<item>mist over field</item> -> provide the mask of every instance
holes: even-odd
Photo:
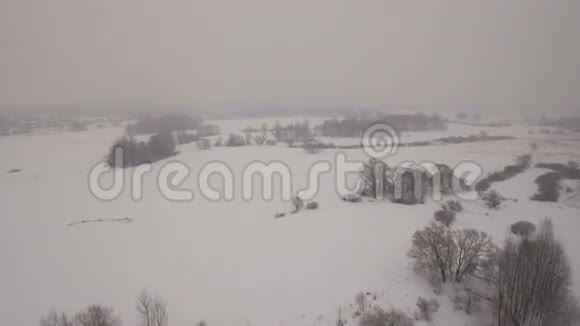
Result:
[[[0,276],[0,315],[6,325],[72,326],[200,326],[215,325],[424,326],[579,326],[580,258],[577,252],[580,223],[580,44],[575,41],[580,27],[579,1],[506,1],[464,2],[449,0],[425,3],[402,1],[276,1],[254,0],[238,2],[156,0],[90,1],[58,0],[4,0],[0,2]]]

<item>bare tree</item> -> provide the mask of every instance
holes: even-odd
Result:
[[[466,229],[466,230],[453,231],[453,237],[457,248],[454,260],[454,270],[455,268],[454,278],[455,282],[461,282],[463,277],[475,275],[479,271],[482,260],[490,260],[495,248],[494,246],[491,237],[484,232],[479,231],[475,229]]]
[[[140,294],[137,300],[136,308],[140,317],[141,321],[141,325],[146,326],[167,326],[168,317],[166,303],[164,299],[158,296],[154,297],[150,296],[147,290],[143,290]]]
[[[390,311],[386,312],[380,308],[376,307],[374,311],[370,311],[364,314],[359,321],[359,326],[412,326],[415,324],[411,318],[401,311],[396,309],[391,309]]]
[[[407,256],[415,259],[415,267],[420,270],[430,273],[439,273],[442,282],[448,281],[448,273],[451,269],[457,246],[454,241],[452,233],[448,228],[432,221],[429,225],[422,230],[416,231],[413,237],[412,247]]]
[[[365,162],[359,172],[360,180],[362,180],[364,187],[362,195],[365,196],[379,199],[383,199],[393,188],[393,181],[388,174],[390,169],[385,162],[371,157],[368,162]]]
[[[136,309],[137,309],[140,319],[141,325],[146,326],[151,326],[152,318],[152,299],[149,295],[146,289],[142,290],[142,291],[137,299]]]
[[[40,321],[40,326],[72,326],[72,320],[68,318],[66,314],[64,313],[58,314],[55,310],[51,310],[47,315],[42,317]]]
[[[362,291],[355,296],[355,302],[357,306],[358,312],[361,313],[365,312],[367,302],[366,300],[366,296]]]
[[[113,308],[100,305],[92,305],[85,310],[86,311],[81,312],[76,315],[75,320],[76,324],[80,326],[121,326],[121,322],[120,318],[115,315]]]
[[[159,297],[155,297],[153,300],[152,308],[152,319],[153,321],[152,326],[167,326],[168,320],[167,308],[165,300]]]

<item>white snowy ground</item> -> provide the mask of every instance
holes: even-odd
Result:
[[[137,325],[135,298],[143,287],[162,296],[168,301],[171,326],[192,325],[204,319],[210,325],[335,325],[338,306],[349,306],[359,291],[379,292],[382,302],[412,313],[418,296],[438,299],[442,306],[432,325],[461,326],[474,322],[454,310],[446,295],[435,296],[427,283],[412,272],[410,261],[406,256],[413,232],[429,222],[439,204],[431,201],[423,205],[406,206],[383,202],[344,203],[340,200],[335,190],[332,172],[322,176],[317,200],[321,209],[274,219],[274,212],[288,209],[288,204],[276,199],[266,202],[259,198],[246,202],[241,199],[241,174],[245,165],[254,160],[283,161],[291,167],[295,191],[306,185],[308,167],[316,161],[327,160],[333,164],[336,151],[330,149],[314,155],[282,145],[274,147],[215,148],[201,152],[192,144],[182,146],[180,154],[172,159],[189,164],[192,173],[182,186],[197,192],[192,203],[173,203],[164,199],[155,187],[156,173],[165,162],[155,162],[153,173],[145,176],[143,201],[132,202],[127,188],[119,200],[104,202],[92,197],[87,184],[88,170],[105,155],[112,141],[122,133],[122,129],[105,129],[76,133],[0,138],[0,305],[0,314],[7,325],[36,325],[41,315],[52,309],[73,313],[95,302],[113,306],[127,325]],[[538,221],[545,216],[553,218],[558,236],[567,247],[575,278],[574,291],[580,296],[580,256],[577,252],[580,211],[572,205],[529,201],[536,188],[533,180],[544,171],[534,168],[510,180],[492,186],[502,193],[519,201],[506,203],[500,211],[489,212],[480,201],[464,203],[465,211],[458,216],[457,227],[475,227],[490,233],[499,244],[508,234],[509,225],[518,220]],[[569,136],[527,134],[532,126],[488,129],[491,135],[516,135],[527,139],[472,144],[403,148],[387,161],[391,166],[406,160],[442,162],[453,166],[464,160],[475,161],[489,171],[502,168],[518,155],[530,152],[530,141],[540,144],[534,161],[555,161],[580,160],[580,139]],[[196,185],[197,175],[203,165],[213,159],[228,163],[236,175],[236,199],[231,202],[209,202],[201,196]],[[259,127],[264,120],[273,125],[276,118],[262,120],[227,120],[219,122],[224,132],[237,131],[249,125]],[[67,223],[80,219],[117,218],[134,217],[134,223],[94,223],[69,227]],[[483,128],[450,125],[450,131],[438,133],[433,138],[458,134],[458,128],[467,134],[478,133]],[[344,151],[350,160],[367,159],[361,149]],[[414,141],[427,135],[416,133],[404,141]],[[21,173],[9,174],[11,168],[23,169]]]

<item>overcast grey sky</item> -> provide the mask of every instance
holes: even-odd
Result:
[[[393,1],[354,0],[348,1],[286,0],[240,1],[148,0],[0,0],[0,109],[60,107],[73,108],[146,108],[197,107],[205,109],[248,106],[404,108],[458,108],[491,110],[580,112],[580,0]]]

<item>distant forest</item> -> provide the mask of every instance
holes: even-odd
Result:
[[[334,119],[326,120],[319,127],[321,134],[325,136],[334,137],[357,137],[364,133],[370,126],[379,123],[385,123],[389,125],[399,132],[406,131],[421,131],[444,130],[447,128],[446,121],[438,115],[429,116],[424,114],[415,114],[399,115],[390,114],[372,119],[346,118],[342,120]]]

